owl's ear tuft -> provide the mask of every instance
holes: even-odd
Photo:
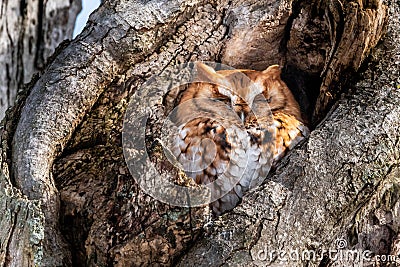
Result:
[[[280,79],[281,71],[281,70],[279,65],[272,65],[267,68],[267,69],[262,72],[263,74],[267,74],[270,78],[275,79]]]
[[[223,80],[223,76],[219,74],[211,67],[201,62],[196,62],[197,75],[196,80],[196,81],[201,82],[207,82],[215,84],[221,84],[221,83]]]

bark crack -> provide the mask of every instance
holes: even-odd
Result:
[[[4,267],[9,266],[12,261],[12,260],[15,255],[11,255],[10,245],[13,240],[14,234],[17,228],[17,221],[18,215],[20,211],[20,206],[16,206],[18,207],[10,214],[11,219],[12,217],[11,228],[8,234],[7,243],[5,252],[6,252],[5,260],[3,265]]]
[[[43,46],[43,22],[43,17],[45,13],[44,0],[38,0],[37,5],[38,3],[37,23],[37,29],[36,27],[37,32],[36,47],[34,62],[36,68],[39,69],[43,68],[44,60],[42,57],[43,55],[42,53],[43,49],[42,44]]]

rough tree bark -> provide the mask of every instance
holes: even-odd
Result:
[[[66,1],[54,0],[45,1],[41,0],[35,1],[24,1],[0,0],[0,7],[0,73],[0,120],[4,117],[5,112],[14,102],[18,90],[23,88],[23,85],[31,80],[33,74],[43,70],[47,62],[47,58],[52,55],[55,49],[62,41],[72,38],[73,30],[76,18],[81,9],[81,0]]]
[[[16,105],[9,113],[4,122],[2,136],[2,171],[0,183],[0,205],[7,214],[0,220],[1,262],[5,266],[18,265],[130,266],[141,265],[230,265],[346,266],[357,265],[356,261],[345,262],[331,258],[326,252],[317,260],[299,259],[295,262],[281,263],[278,257],[263,257],[270,251],[321,251],[331,248],[338,238],[346,240],[348,249],[369,250],[376,254],[399,254],[399,139],[400,112],[399,77],[399,1],[386,1],[389,10],[379,1],[274,1],[262,0],[210,1],[127,1],[105,1],[91,18],[83,33],[55,56],[38,80],[33,81],[20,95]],[[173,65],[194,60],[215,61],[238,67],[260,69],[278,63],[284,66],[284,77],[299,99],[312,124],[319,123],[305,143],[287,156],[262,186],[246,196],[241,205],[232,212],[210,221],[207,207],[190,209],[170,206],[155,200],[143,192],[131,176],[123,157],[121,140],[122,122],[129,98],[148,78]],[[166,177],[179,177],[177,170],[170,166],[157,145],[149,144],[150,157]],[[161,118],[163,107],[161,98],[157,101],[151,128],[155,137],[161,130],[156,120]],[[389,31],[377,48],[373,49],[384,32],[389,17]],[[136,170],[144,176],[154,174],[143,166]],[[360,65],[372,50],[368,63]],[[319,121],[334,104],[325,120]]]

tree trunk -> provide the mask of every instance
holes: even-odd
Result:
[[[0,16],[1,20],[0,33],[0,70],[0,120],[4,117],[5,112],[14,102],[18,90],[22,88],[24,84],[29,82],[34,74],[42,70],[47,62],[47,58],[52,55],[56,47],[64,40],[71,38],[76,18],[81,9],[81,0],[66,1],[54,0],[22,1],[0,0]]]
[[[267,1],[244,0],[230,1],[123,1],[105,1],[89,21],[83,33],[56,55],[39,78],[22,91],[15,106],[3,122],[0,205],[9,213],[1,219],[0,237],[3,254],[0,262],[5,265],[137,266],[142,265],[223,265],[352,266],[358,264],[356,260],[346,260],[329,255],[329,249],[369,251],[376,254],[399,254],[399,146],[400,106],[399,83],[400,42],[399,2],[387,1],[386,6],[378,1]],[[215,219],[210,218],[208,207],[183,208],[170,205],[153,198],[140,188],[141,179],[158,176],[160,170],[164,179],[181,184],[188,184],[178,170],[169,163],[156,138],[166,130],[160,122],[171,99],[165,98],[169,86],[160,86],[158,91],[140,91],[145,81],[154,75],[162,77],[171,66],[195,60],[216,61],[238,68],[264,69],[269,65],[278,63],[285,67],[283,77],[296,95],[312,125],[317,125],[308,140],[283,159],[264,184],[244,197],[242,204],[233,211]],[[146,130],[136,136],[148,146],[130,154],[123,150],[121,137],[124,116],[130,99],[137,116],[153,107]],[[300,258],[292,262],[283,262],[282,253],[297,252],[318,253],[316,260]],[[134,126],[141,120],[127,115],[124,121]],[[388,32],[381,43],[374,49],[384,32],[389,17]],[[137,166],[132,177],[126,163]],[[146,147],[150,157],[140,164]],[[177,76],[187,75],[182,70]]]

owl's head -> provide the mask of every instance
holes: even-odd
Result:
[[[208,97],[214,98],[225,102],[230,105],[232,109],[236,112],[243,121],[251,112],[255,105],[265,105],[266,102],[273,113],[281,111],[294,116],[299,119],[301,119],[298,105],[290,91],[284,82],[280,78],[281,71],[279,65],[273,65],[262,71],[248,70],[244,69],[224,70],[216,71],[212,68],[202,63],[197,63],[197,74],[200,82],[206,82],[212,84],[208,89]]]

